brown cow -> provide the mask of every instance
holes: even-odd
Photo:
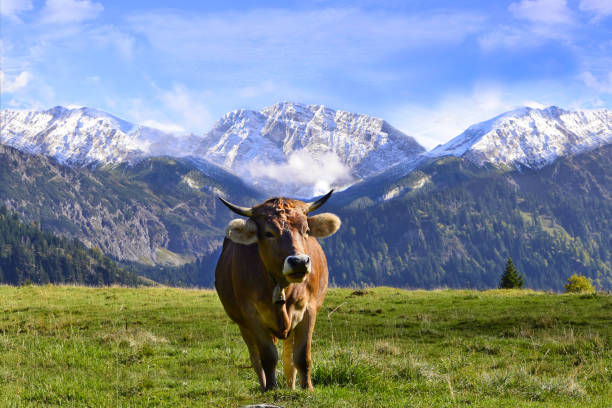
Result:
[[[249,219],[234,219],[228,224],[222,252],[215,271],[215,287],[226,312],[233,321],[238,324],[243,338],[248,347],[252,364],[258,377],[262,391],[277,388],[275,369],[278,359],[276,344],[277,337],[283,339],[283,366],[289,387],[294,390],[297,370],[299,371],[301,387],[313,390],[310,374],[311,360],[311,341],[316,315],[323,302],[328,282],[328,271],[326,258],[316,238],[326,237],[336,232],[340,226],[340,219],[333,214],[327,213],[311,216],[307,215],[323,205],[332,194],[333,190],[317,201],[310,203],[284,198],[272,198],[252,208],[239,207],[220,198],[232,211]]]

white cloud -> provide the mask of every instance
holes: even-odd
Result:
[[[433,106],[425,107],[421,105],[408,105],[390,113],[389,121],[396,127],[408,134],[415,137],[419,142],[428,149],[432,149],[439,144],[443,144],[461,133],[471,125],[490,119],[502,113],[513,109],[519,106],[542,107],[547,105],[520,97],[517,90],[508,91],[498,86],[485,84],[476,86],[469,95],[459,94],[449,95]]]
[[[212,100],[209,92],[189,89],[182,84],[175,84],[169,89],[162,88],[151,82],[152,90],[152,96],[146,100],[142,98],[133,98],[119,101],[107,98],[106,104],[114,109],[124,111],[127,119],[132,122],[159,129],[167,132],[176,133],[192,132],[197,133],[203,133],[209,130],[214,122],[213,117],[206,101]]]
[[[427,48],[439,44],[459,44],[468,36],[479,31],[484,18],[477,14],[465,12],[443,12],[402,15],[386,12],[376,12],[353,9],[325,9],[308,11],[274,10],[252,10],[239,13],[233,12],[202,15],[183,15],[164,12],[150,12],[128,18],[134,31],[143,35],[154,48],[175,58],[210,61],[217,63],[231,63],[248,67],[256,63],[265,63],[271,71],[278,66],[301,64],[306,68],[315,65],[363,62],[369,62],[382,56],[420,47]]]
[[[253,178],[261,180],[267,178],[285,185],[299,186],[304,188],[298,191],[302,194],[310,196],[314,196],[326,193],[334,186],[343,186],[353,178],[350,173],[350,169],[345,165],[341,161],[335,153],[329,152],[323,154],[313,155],[306,151],[302,150],[291,154],[288,158],[286,163],[274,164],[257,162],[251,163],[247,169]]]
[[[125,118],[131,122],[138,124],[144,123],[150,121],[157,121],[162,122],[166,120],[164,113],[156,109],[151,108],[150,104],[146,104],[142,98],[132,98],[116,100],[107,96],[106,101],[107,105],[112,109],[125,112]],[[153,105],[157,105],[154,102]]]
[[[103,10],[103,6],[99,3],[96,3],[89,0],[47,0],[45,6],[41,12],[42,16],[41,21],[45,23],[54,23],[58,24],[73,23],[77,23],[96,18]]]
[[[140,124],[142,125],[160,130],[167,133],[184,133],[185,129],[178,125],[173,123],[164,123],[153,120],[146,120]]]
[[[480,47],[485,51],[491,51],[499,48],[516,49],[522,49],[540,46],[550,40],[570,41],[572,34],[569,29],[574,21],[571,10],[568,8],[565,0],[521,0],[521,1],[509,4],[508,10],[519,20],[509,24],[502,24],[481,35],[478,39]]]
[[[531,43],[535,40],[539,42],[541,40],[529,35],[527,30],[519,28],[515,26],[500,26],[500,27],[492,31],[482,35],[478,40],[480,47],[486,51],[491,51],[500,48],[523,48]]]
[[[541,46],[550,40],[563,41],[567,44],[571,43],[572,35],[566,27],[562,27],[555,25],[521,24],[508,26],[502,25],[491,31],[482,35],[478,38],[478,42],[482,50],[487,51],[493,51],[502,48],[514,50],[521,50]]]
[[[587,11],[592,12],[596,14],[596,19],[600,19],[607,16],[612,15],[612,1],[608,0],[581,0],[579,7],[581,11]]]
[[[266,80],[259,83],[240,88],[237,91],[239,97],[244,98],[253,98],[258,97],[262,95],[274,93],[280,91],[277,85],[274,81]]]
[[[559,24],[563,24],[572,23],[573,19],[572,14],[566,3],[566,0],[521,0],[521,2],[511,3],[507,9],[518,18],[524,19],[534,23]]]
[[[579,76],[586,86],[595,90],[602,93],[608,93],[612,94],[612,71],[608,72],[606,77],[599,79],[589,71],[582,72]]]
[[[185,86],[181,84],[174,84],[172,88],[168,90],[159,90],[159,97],[165,109],[175,116],[183,126],[192,131],[201,132],[207,131],[214,121],[207,104],[202,101],[209,101],[210,95],[206,92],[199,92],[190,90]]]
[[[23,12],[28,11],[33,9],[32,0],[2,0],[0,7],[0,15],[8,17],[12,19],[19,20],[17,15]]]
[[[21,89],[26,87],[32,78],[32,74],[28,71],[24,71],[12,79],[7,76],[4,72],[0,71],[1,93],[13,93]]]
[[[104,26],[98,27],[92,30],[87,33],[93,41],[104,47],[112,47],[124,58],[128,60],[132,58],[135,41],[134,37],[111,25],[106,25]]]
[[[543,109],[547,107],[547,105],[542,104],[536,101],[526,100],[521,105],[531,108],[536,109]]]

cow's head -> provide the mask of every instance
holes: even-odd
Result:
[[[329,236],[336,232],[340,227],[341,221],[336,215],[329,213],[324,213],[312,216],[307,215],[323,205],[332,194],[333,190],[317,201],[310,203],[284,198],[272,198],[257,206],[250,208],[240,207],[232,204],[221,198],[220,199],[230,210],[249,219],[233,219],[226,228],[226,236],[235,243],[249,245],[257,243],[260,256],[267,270],[273,275],[277,282],[286,281],[290,283],[302,282],[311,271],[311,261],[308,251],[309,246],[313,244],[312,240]]]

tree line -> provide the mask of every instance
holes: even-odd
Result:
[[[75,239],[63,238],[41,230],[37,224],[27,224],[20,221],[17,214],[9,212],[5,206],[0,206],[0,282],[15,285],[21,285],[28,282],[40,284],[53,283],[71,283],[89,285],[104,285],[117,284],[134,285],[138,282],[136,275],[118,265],[98,249],[89,249],[81,242]]]
[[[459,182],[447,182],[448,178],[461,175],[463,163],[457,161],[433,166],[426,170],[433,180],[430,184],[392,200],[371,205],[365,198],[363,207],[354,202],[351,206],[337,210],[343,221],[342,227],[336,235],[322,241],[330,267],[330,280],[337,285],[387,285],[414,288],[496,288],[507,259],[511,257],[524,275],[526,288],[563,290],[563,285],[572,274],[577,273],[591,278],[599,288],[612,288],[612,202],[609,198],[612,188],[611,179],[606,175],[612,173],[611,159],[599,159],[596,166],[591,162],[578,166],[573,163],[561,162],[544,171],[535,172],[491,173],[467,177]]]

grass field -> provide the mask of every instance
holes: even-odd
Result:
[[[612,406],[612,297],[603,295],[563,295],[525,291],[408,291],[386,288],[357,291],[345,289],[330,290],[317,321],[313,344],[314,392],[287,390],[279,363],[278,372],[282,385],[278,391],[261,394],[237,328],[225,315],[214,291],[161,288],[127,289],[42,286],[0,287],[0,403],[4,406],[90,406],[98,407],[173,406],[231,407],[266,402],[286,407],[393,407],[468,406],[473,407]]]

